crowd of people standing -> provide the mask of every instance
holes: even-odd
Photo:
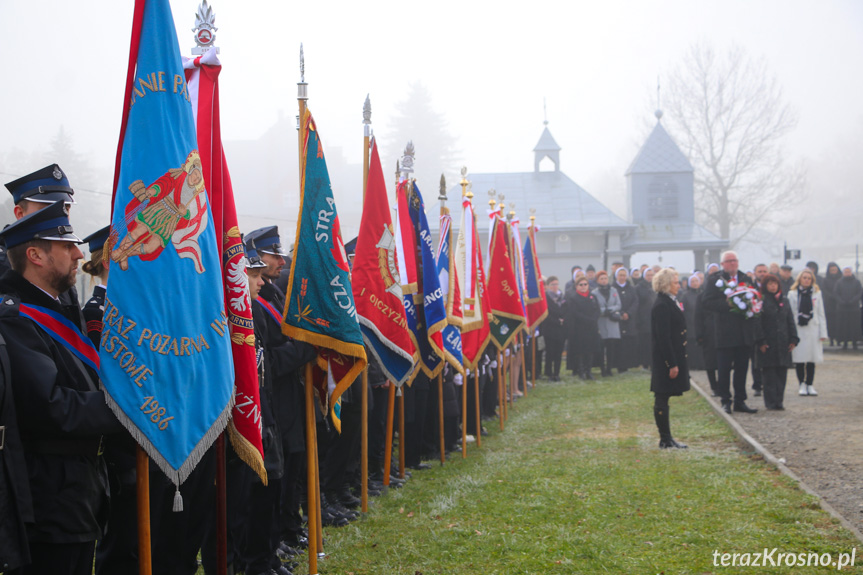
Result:
[[[818,395],[814,385],[815,364],[823,362],[823,343],[856,349],[861,338],[861,302],[863,287],[850,266],[842,269],[834,262],[828,263],[826,276],[818,276],[818,264],[810,261],[798,272],[791,265],[759,264],[743,274],[733,251],[724,253],[721,261],[686,275],[678,274],[680,288],[676,298],[686,319],[688,368],[705,371],[712,390],[731,411],[755,411],[746,405],[746,376],[751,372],[754,396],[763,396],[766,379],[771,390],[765,397],[766,409],[782,409],[782,400],[773,396],[778,365],[795,369],[801,395]],[[600,378],[638,368],[649,372],[652,362],[651,313],[657,294],[652,285],[653,276],[663,268],[644,264],[628,271],[621,263],[613,263],[608,271],[572,266],[572,278],[561,288],[559,277],[547,277],[546,285],[549,314],[539,329],[544,341],[544,378],[559,381],[562,366],[582,380],[593,380],[596,367]],[[760,316],[747,320],[727,313],[728,301],[715,283],[733,278],[762,292],[765,308]],[[799,338],[793,349],[787,349],[792,340]],[[733,386],[736,394],[722,393]],[[776,348],[781,345],[786,349],[780,354]],[[740,369],[745,360],[748,369]]]

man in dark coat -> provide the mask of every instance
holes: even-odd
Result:
[[[559,381],[562,354],[566,339],[566,334],[564,325],[566,305],[564,295],[559,288],[559,281],[557,277],[549,276],[546,292],[546,299],[548,307],[548,315],[541,325],[540,330],[546,345],[545,356],[545,377],[552,381]]]
[[[645,268],[643,275],[643,280],[636,288],[636,293],[638,297],[637,329],[638,335],[638,362],[644,369],[650,369],[652,355],[651,348],[651,312],[656,295],[652,287],[652,279],[655,272],[650,268]]]
[[[61,304],[59,296],[75,283],[78,262],[83,258],[62,201],[19,220],[0,233],[5,240],[12,269],[0,277],[0,293],[5,294],[0,310],[0,331],[6,342],[11,362],[11,380],[33,500],[34,523],[27,527],[32,564],[21,569],[22,574],[40,573],[89,575],[92,571],[95,543],[101,536],[108,509],[108,486],[106,469],[101,454],[102,434],[126,432],[106,403],[105,394],[98,386],[99,376],[92,359],[96,351],[82,329],[79,309],[71,310]],[[89,349],[86,364],[71,349]],[[58,325],[67,326],[66,331],[56,329]]]
[[[256,323],[265,323],[266,327],[263,345],[271,375],[273,405],[282,445],[284,470],[281,482],[279,525],[280,537],[288,546],[295,547],[302,545],[306,541],[301,529],[302,519],[298,511],[300,504],[302,473],[304,469],[305,441],[305,397],[299,370],[317,356],[313,346],[296,341],[281,333],[281,318],[285,305],[284,296],[273,283],[279,276],[285,262],[277,227],[271,226],[252,231],[245,238],[247,248],[255,249],[261,260],[267,266],[263,270],[264,283],[257,298],[253,304],[253,313]]]
[[[0,334],[0,572],[8,572],[30,562],[30,555],[25,524],[33,524],[33,510],[26,465],[18,429],[11,380],[11,365],[6,349],[6,342]]]
[[[861,336],[860,327],[860,317],[861,313],[860,306],[861,294],[863,294],[863,287],[858,279],[853,274],[851,266],[845,266],[843,270],[843,275],[836,283],[834,290],[836,301],[836,314],[839,319],[835,332],[837,343],[843,343],[843,349],[847,349],[848,341],[852,342],[853,348],[857,350],[857,343]]]
[[[743,315],[732,312],[724,292],[724,283],[733,282],[737,285],[743,284],[752,285],[746,274],[739,272],[737,254],[731,250],[722,254],[720,264],[723,270],[710,275],[706,283],[703,304],[704,308],[714,313],[718,372],[717,384],[723,407],[726,413],[732,413],[731,375],[734,371],[733,384],[734,393],[733,410],[738,412],[753,413],[758,411],[746,405],[746,380],[751,349],[754,343],[754,323]]]

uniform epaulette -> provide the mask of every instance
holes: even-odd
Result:
[[[17,296],[0,294],[0,318],[7,317],[14,317],[19,315],[19,310],[20,298]]]

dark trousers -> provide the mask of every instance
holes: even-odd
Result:
[[[482,386],[481,404],[482,410],[481,409],[482,417],[491,418],[495,416],[498,405],[498,391],[497,368],[492,368],[486,365],[486,374],[480,377],[486,382]]]
[[[638,362],[642,367],[650,369],[652,360],[652,342],[651,333],[649,332],[639,332],[638,337],[638,342],[637,346],[638,352]]]
[[[812,385],[814,380],[815,368],[815,363],[811,362],[806,363],[795,363],[796,372],[799,383],[805,383],[808,385]]]
[[[589,352],[580,352],[575,354],[574,365],[576,369],[575,373],[580,376],[585,376],[590,373],[592,368],[593,354]]]
[[[151,524],[153,559],[153,573],[169,575],[194,575],[198,568],[197,556],[205,537],[209,518],[215,503],[216,495],[214,481],[216,465],[215,449],[211,448],[205,454],[198,465],[180,487],[183,500],[183,512],[172,512],[175,490],[174,484],[151,462],[150,471]]]
[[[249,518],[247,527],[245,545],[242,551],[243,562],[247,573],[264,573],[270,568],[278,566],[280,562],[276,554],[279,543],[278,533],[274,528],[277,521],[277,513],[281,491],[281,486],[275,479],[265,486],[256,478],[251,479],[248,514]]]
[[[388,399],[389,391],[388,387],[377,386],[371,388],[373,408],[369,411],[368,442],[369,477],[381,481],[383,477],[383,469],[386,435],[386,423],[388,407]]]
[[[227,447],[226,478],[227,565],[233,564],[236,570],[241,570],[239,549],[245,547],[249,517],[249,489],[255,473],[238,456],[234,455],[231,447]],[[208,521],[208,527],[201,551],[202,564],[207,575],[215,575],[217,571],[217,535],[215,509],[215,504],[211,510],[212,514]]]
[[[602,339],[602,349],[600,357],[600,365],[603,373],[610,375],[612,368],[617,366],[617,357],[620,339]]]
[[[731,391],[732,379],[731,375],[733,370],[734,403],[739,404],[747,400],[746,383],[750,353],[750,346],[743,345],[729,348],[717,348],[718,382],[717,380],[718,392],[723,404],[730,404],[732,400]]]
[[[360,441],[362,416],[361,403],[343,403],[341,411],[341,433],[335,432],[331,435],[331,442],[326,454],[322,468],[322,474],[326,469],[326,475],[321,477],[321,490],[327,495],[340,490],[347,485],[347,470],[349,465],[355,458]]]
[[[779,409],[783,407],[784,394],[786,385],[787,371],[787,367],[765,367],[761,370],[763,377],[763,396],[766,409]]]
[[[279,514],[278,527],[281,540],[291,541],[295,540],[297,536],[302,534],[302,515],[300,511],[300,506],[306,507],[308,501],[303,501],[304,494],[306,463],[306,452],[289,452],[286,448],[283,452],[284,460],[284,472],[281,480],[274,482],[280,484],[281,492],[279,500]]]
[[[558,338],[546,337],[545,340],[546,347],[545,352],[545,377],[559,376],[561,367],[562,355],[565,344],[565,338]]]
[[[476,386],[480,385],[479,393],[479,397],[482,398],[483,390],[482,381],[483,377],[476,377],[474,369],[470,374],[465,376],[464,381],[467,386],[467,434],[471,435],[475,435],[477,430],[476,404]],[[459,398],[461,397],[459,388]]]
[[[405,397],[405,437],[399,439],[405,441],[405,466],[416,466],[421,463],[423,442],[425,437],[425,424],[428,408],[429,385],[417,387],[415,382],[414,386],[409,388],[405,387],[403,391],[408,393]],[[408,406],[409,400],[412,400],[410,406]]]
[[[32,560],[30,564],[15,572],[24,575],[88,575],[92,574],[95,545],[95,541],[83,543],[62,544],[35,542],[30,542],[30,552]]]
[[[751,371],[752,371],[753,382],[752,389],[755,390],[762,390],[763,386],[761,369],[756,366],[755,360],[756,349],[754,345],[751,350],[750,357],[752,367]]]
[[[135,575],[138,571],[137,512],[137,503],[135,476],[135,469],[120,471],[121,478],[112,477],[111,488],[110,514],[105,535],[97,544],[95,570],[96,575]]]

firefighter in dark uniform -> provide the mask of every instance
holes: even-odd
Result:
[[[53,164],[6,184],[6,187],[12,195],[15,206],[13,211],[17,220],[43,209],[57,201],[64,201],[68,212],[75,203],[73,198],[74,192],[65,174],[57,164]],[[79,322],[84,322],[80,315],[80,302],[76,287],[73,285],[59,296],[62,304],[70,315],[74,315],[77,308],[79,316]],[[0,241],[0,276],[10,269],[5,244]]]
[[[29,544],[27,539],[26,524],[33,524],[33,511],[26,464],[19,434],[11,382],[11,367],[5,341],[0,334],[0,572],[10,573],[15,569],[30,562]]]
[[[74,284],[81,253],[63,201],[58,202],[24,217],[1,232],[12,269],[0,277],[0,293],[4,294],[0,309],[0,333],[5,339],[11,362],[11,380],[34,506],[34,522],[28,529],[31,564],[21,569],[21,573],[91,574],[95,543],[101,536],[108,510],[108,485],[106,469],[101,454],[102,435],[126,432],[106,403],[94,358],[96,351],[78,324],[81,310],[62,306],[59,296]]]
[[[136,443],[130,434],[117,434],[104,437],[104,456],[108,470],[111,499],[111,503],[106,533],[97,543],[95,566],[95,575],[120,575],[137,572],[138,565],[136,516]],[[109,225],[85,238],[90,254],[90,259],[82,265],[82,270],[98,282],[91,297],[85,304],[82,310],[87,335],[99,349],[102,332],[108,274],[108,261],[103,259],[103,248],[111,230]]]
[[[277,529],[279,540],[285,543],[284,550],[300,548],[307,543],[302,527],[302,518],[300,511],[303,476],[305,468],[305,399],[301,376],[303,365],[315,359],[317,352],[313,346],[293,340],[282,333],[280,319],[285,307],[284,293],[280,292],[274,284],[285,264],[285,253],[282,249],[277,226],[271,226],[252,231],[245,238],[247,248],[255,249],[261,260],[266,266],[262,271],[264,283],[253,305],[253,318],[256,326],[263,324],[263,345],[269,367],[273,405],[282,443],[284,470],[282,478]]]

